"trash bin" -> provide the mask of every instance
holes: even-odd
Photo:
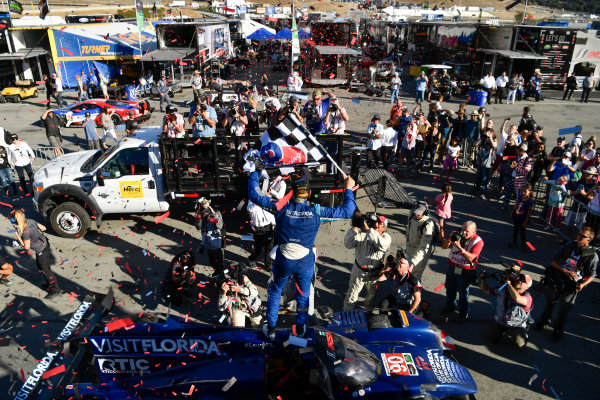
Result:
[[[128,101],[134,101],[137,99],[136,92],[136,87],[134,86],[125,86],[125,92],[127,100]]]
[[[488,92],[481,90],[470,90],[469,93],[469,99],[468,104],[477,106],[482,107],[486,106]]]

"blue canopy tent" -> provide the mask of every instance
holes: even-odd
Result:
[[[274,38],[274,39],[279,40],[292,40],[292,33],[290,29],[288,28],[284,28],[278,32],[277,33]],[[298,29],[298,38],[301,39],[310,39],[310,34],[308,31],[300,29],[299,31]]]
[[[299,39],[310,39],[311,36],[309,31],[301,29],[298,32]]]
[[[254,40],[266,40],[273,39],[275,35],[263,28],[260,28],[251,34],[247,36],[247,39]]]

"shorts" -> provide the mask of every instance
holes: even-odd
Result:
[[[57,136],[53,135],[49,135],[51,136],[48,136],[48,139],[51,147],[56,148],[61,148],[61,145],[60,140]]]
[[[458,163],[457,159],[454,159],[450,157],[446,157],[443,164],[443,170],[446,170],[450,168],[455,169],[457,169],[458,165]]]
[[[415,148],[411,149],[407,149],[401,146],[400,150],[400,154],[405,157],[413,155],[415,151]]]

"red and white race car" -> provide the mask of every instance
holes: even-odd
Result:
[[[101,112],[106,105],[113,111],[112,116],[113,120],[116,125],[122,124],[130,119],[129,111],[134,110],[134,119],[139,122],[145,121],[150,118],[151,113],[154,109],[147,100],[141,102],[131,101],[96,99],[91,99],[60,109],[53,111],[62,118],[61,124],[66,127],[73,126],[80,126],[85,120],[85,113],[89,112],[97,124],[100,124]]]

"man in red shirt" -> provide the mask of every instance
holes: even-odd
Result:
[[[475,271],[478,261],[479,256],[484,245],[483,241],[476,233],[476,223],[472,221],[466,221],[462,226],[461,231],[455,231],[443,242],[442,247],[444,250],[450,248],[450,253],[446,275],[445,285],[446,289],[446,304],[442,311],[444,313],[453,312],[456,308],[456,298],[458,293],[458,307],[459,315],[457,322],[462,323],[468,319],[469,306],[468,302],[469,296],[469,285],[476,282],[477,276]]]
[[[401,98],[399,96],[396,100],[396,103],[392,108],[390,112],[390,118],[392,121],[392,127],[396,130],[398,131],[400,123],[400,118],[402,117],[404,106]]]

